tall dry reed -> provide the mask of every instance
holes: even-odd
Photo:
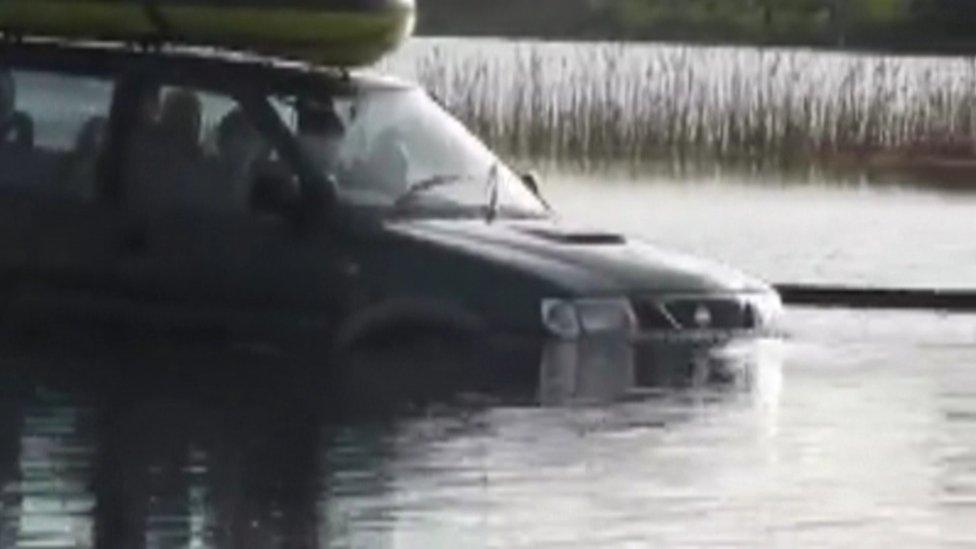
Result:
[[[513,156],[590,166],[606,163],[665,163],[678,169],[701,164],[739,163],[753,167],[805,165],[817,160],[950,142],[966,143],[976,138],[976,58],[897,57],[797,50],[638,44],[526,42],[456,39],[416,39],[386,64],[386,68],[418,81],[490,144]]]

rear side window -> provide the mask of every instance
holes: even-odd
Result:
[[[153,217],[161,215],[192,213],[246,215],[255,213],[255,196],[260,196],[258,183],[262,176],[288,182],[297,194],[298,184],[293,171],[262,133],[245,107],[233,97],[193,87],[163,85],[146,85],[132,92],[139,95],[135,102],[141,106],[129,125],[123,156],[123,181],[128,208],[137,215]]]
[[[94,200],[96,196],[96,165],[106,141],[107,124],[114,86],[111,81],[96,78],[35,71],[0,69],[0,192],[24,192],[32,194]]]

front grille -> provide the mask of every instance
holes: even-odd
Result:
[[[695,329],[730,330],[753,329],[757,327],[757,312],[752,304],[745,300],[733,298],[679,298],[669,299],[639,298],[633,300],[634,311],[641,330],[672,330]]]
[[[702,328],[726,330],[755,328],[755,314],[750,305],[738,299],[722,298],[711,299],[678,299],[667,301],[664,306],[668,312],[681,327],[687,329],[698,329]],[[708,313],[703,315],[702,310]],[[709,320],[703,323],[704,318]]]
[[[661,306],[657,301],[649,299],[635,299],[632,304],[637,321],[641,330],[673,330],[678,328],[665,312]]]

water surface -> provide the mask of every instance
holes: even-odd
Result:
[[[97,530],[120,532],[117,521],[135,528],[148,547],[410,547],[785,546],[968,546],[976,540],[976,318],[930,314],[790,310],[787,321],[791,334],[781,366],[771,365],[751,392],[704,389],[653,393],[627,402],[555,407],[494,404],[484,407],[443,407],[381,421],[311,419],[284,406],[227,406],[175,395],[139,400],[121,412],[102,401],[62,395],[30,387],[5,402],[0,419],[0,476],[3,486],[2,546],[89,547]]]
[[[976,288],[976,239],[972,238],[976,216],[976,194],[938,192],[914,186],[891,186],[851,185],[827,182],[794,184],[774,180],[713,176],[679,180],[612,173],[582,176],[557,172],[544,175],[543,189],[548,199],[567,220],[613,229],[671,247],[724,261],[776,283],[844,284],[857,287]]]

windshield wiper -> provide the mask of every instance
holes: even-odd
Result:
[[[402,210],[419,196],[432,190],[441,187],[479,179],[474,176],[457,174],[448,175],[437,175],[411,183],[403,193],[394,201],[393,208],[397,210]],[[500,198],[500,175],[499,162],[495,161],[489,169],[487,176],[483,181],[488,193],[488,203],[485,208],[485,218],[488,223],[494,221],[498,214]]]
[[[393,207],[398,210],[402,209],[415,199],[416,197],[436,188],[455,184],[473,179],[470,175],[451,174],[449,175],[436,175],[410,184],[405,192],[400,195],[394,202]]]

